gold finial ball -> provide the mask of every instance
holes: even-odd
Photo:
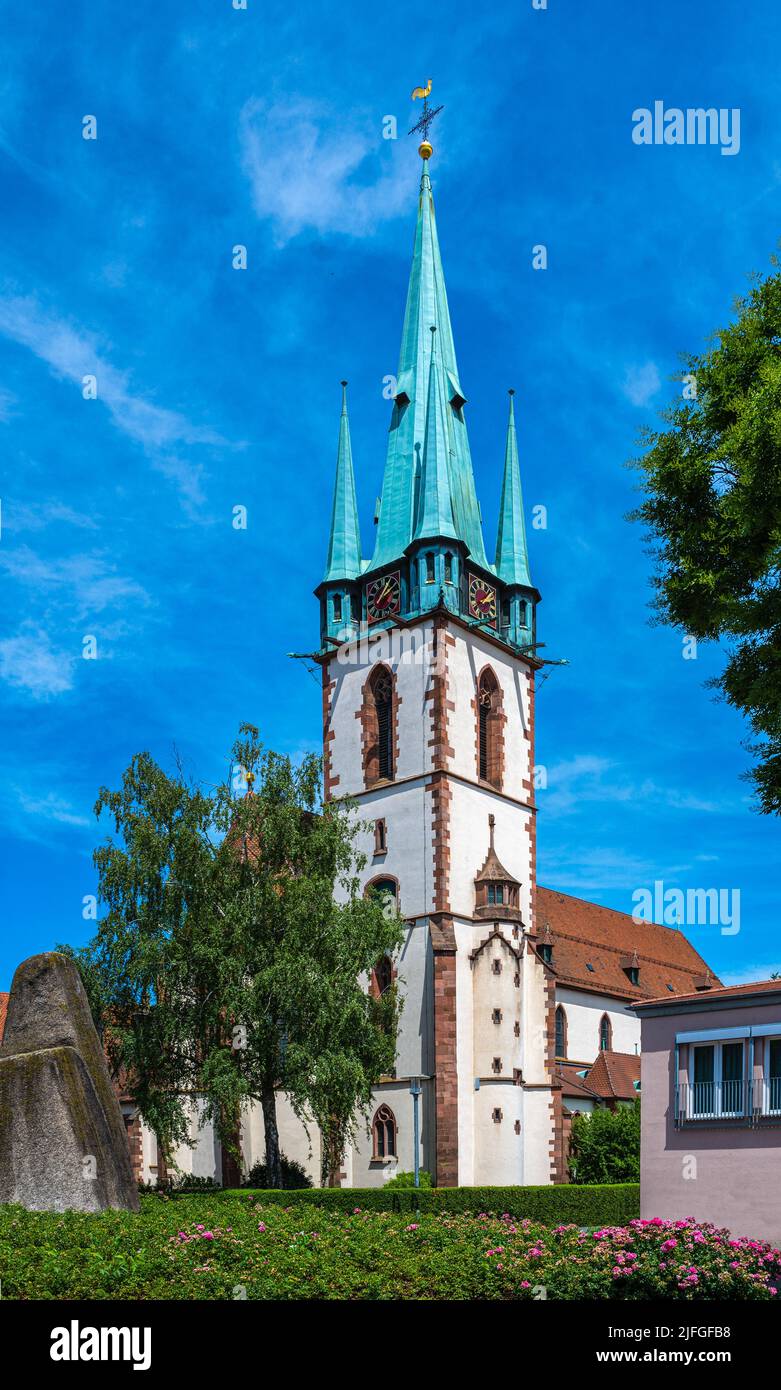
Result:
[[[426,139],[418,146],[418,153],[423,160],[428,160],[433,153],[433,147]]]

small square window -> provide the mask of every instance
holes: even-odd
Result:
[[[500,1024],[502,1020],[502,1011],[498,1008],[494,1008],[492,1012],[492,1020],[494,1024]]]
[[[514,1131],[516,1135],[520,1135],[521,1131],[521,1125],[520,1120],[516,1119],[514,1123]]]
[[[492,1119],[494,1123],[501,1123],[503,1118],[503,1113],[500,1107],[496,1107],[492,1112]]]
[[[500,975],[502,972],[502,963],[500,959],[494,959],[492,962],[492,970],[495,975]]]
[[[496,1074],[501,1073],[502,1069],[502,1061],[501,1057],[494,1057],[492,1063],[492,1071]]]

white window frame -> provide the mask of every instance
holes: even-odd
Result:
[[[781,1034],[765,1036],[762,1061],[762,1113],[769,1115],[781,1115],[781,1078],[777,1079],[777,1092],[776,1103],[772,1104],[770,1068],[770,1046],[772,1042],[781,1042]]]
[[[688,1084],[691,1103],[687,1108],[687,1119],[694,1120],[722,1118],[730,1120],[745,1114],[746,1058],[746,1038],[704,1039],[690,1045],[690,1062],[688,1070],[689,1080]],[[723,1047],[738,1044],[742,1045],[741,1096],[741,1105],[737,1108],[725,1109],[723,1103]],[[696,1083],[694,1079],[695,1073],[695,1055],[698,1049],[712,1048],[714,1056],[713,1079],[712,1083]],[[713,1084],[713,1106],[709,1109],[694,1109],[694,1092],[693,1087],[697,1084],[704,1085]]]

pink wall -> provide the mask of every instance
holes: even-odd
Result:
[[[675,1033],[773,1023],[781,1018],[779,1005],[759,1005],[750,1007],[723,1008],[642,1017],[641,1216],[677,1219],[690,1216],[729,1228],[734,1235],[765,1239],[781,1246],[781,1124],[761,1129],[744,1127],[729,1120],[708,1129],[697,1123],[675,1129],[674,1093]]]

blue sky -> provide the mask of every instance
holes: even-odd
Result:
[[[727,980],[755,978],[781,966],[776,940],[778,826],[750,810],[744,723],[703,688],[721,662],[717,650],[683,661],[681,635],[649,624],[649,563],[638,528],[624,519],[636,496],[629,469],[639,429],[677,390],[678,353],[702,347],[754,270],[766,271],[778,238],[781,177],[778,66],[781,14],[774,4],[551,0],[541,12],[527,0],[484,8],[397,3],[391,8],[291,6],[253,0],[239,12],[226,0],[102,8],[78,0],[10,11],[3,20],[0,137],[4,215],[0,265],[0,431],[3,441],[0,637],[1,989],[24,955],[90,935],[81,900],[96,888],[90,854],[101,835],[91,811],[100,783],[116,785],[133,752],[146,748],[167,765],[176,745],[195,776],[219,781],[240,720],[257,722],[268,744],[295,755],[320,743],[320,681],[286,654],[317,645],[316,587],[324,564],[342,377],[347,377],[364,549],[370,549],[389,413],[382,378],[396,369],[419,180],[409,90],[431,75],[440,102],[431,173],[487,548],[494,548],[508,386],[515,386],[526,507],[547,506],[548,530],[530,532],[533,575],[543,595],[538,631],[548,656],[569,658],[539,690],[537,758],[549,771],[540,799],[539,881],[629,911],[633,889],[652,884],[741,890],[741,932],[731,937],[705,927],[688,934]],[[741,108],[741,151],[731,158],[714,146],[640,147],[631,142],[633,109],[666,105]],[[549,269],[533,271],[531,247],[547,245]],[[232,269],[231,248],[248,246],[248,270]],[[98,400],[83,400],[82,378],[97,375]],[[383,116],[397,116],[399,139],[383,140]],[[98,140],[82,139],[83,116],[96,116]],[[248,507],[247,531],[232,528],[234,506]],[[84,637],[96,637],[98,660],[82,659]]]

